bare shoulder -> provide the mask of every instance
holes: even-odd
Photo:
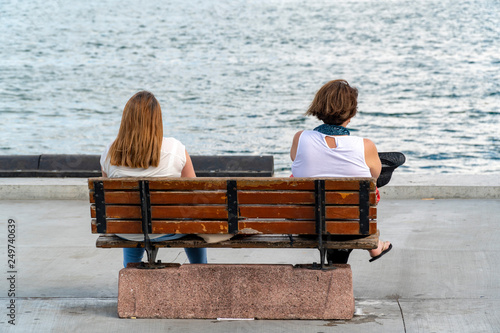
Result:
[[[363,139],[364,140],[365,154],[365,160],[367,165],[370,169],[370,174],[371,172],[372,177],[377,178],[379,177],[381,170],[381,163],[376,146],[375,145],[370,139]]]
[[[370,151],[374,150],[377,151],[376,144],[375,146],[374,142],[369,139],[365,138],[363,139],[364,143],[365,149]]]
[[[299,132],[295,133],[294,139],[296,136],[298,138],[302,133],[303,132],[305,131],[303,129],[302,131],[297,131]]]
[[[298,131],[294,136],[294,140],[298,140],[300,136],[304,131],[305,130],[300,130],[302,131]]]
[[[185,150],[185,154],[186,162],[181,172],[181,177],[196,177],[196,174],[193,166],[192,161],[189,154],[188,154],[187,150]]]
[[[290,151],[290,156],[292,161],[294,161],[296,156],[299,139],[301,134],[302,134],[303,130],[299,131],[294,135],[294,136],[292,144]]]

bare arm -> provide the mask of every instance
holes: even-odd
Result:
[[[371,174],[373,178],[378,178],[381,172],[382,165],[379,157],[377,149],[375,145],[372,141],[368,139],[364,139],[365,155],[365,160],[367,165],[370,169]]]
[[[187,151],[185,151],[186,161],[186,163],[181,173],[181,177],[189,177],[191,178],[196,177],[196,176],[192,162],[192,161]]]
[[[290,152],[290,156],[292,161],[294,161],[295,160],[298,146],[299,138],[303,131],[298,131],[294,136]]]

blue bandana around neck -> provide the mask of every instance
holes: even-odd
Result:
[[[350,135],[350,133],[348,129],[342,126],[336,125],[327,124],[323,124],[313,129],[316,131],[326,135]]]

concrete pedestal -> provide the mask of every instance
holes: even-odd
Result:
[[[180,266],[176,266],[152,270],[133,268],[122,269],[119,274],[118,315],[123,318],[197,318],[201,319],[222,318],[291,319],[351,319],[354,312],[354,301],[352,283],[352,273],[349,265],[335,265],[336,269],[323,271],[285,265],[241,264],[187,264]]]

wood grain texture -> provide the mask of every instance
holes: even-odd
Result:
[[[237,180],[238,186],[238,190],[291,190],[305,190],[314,191],[314,179],[325,179],[325,190],[332,190],[355,191],[359,190],[359,180],[370,181],[370,190],[374,192],[376,184],[374,178],[297,178],[289,177],[285,178],[265,177],[209,177],[187,178],[117,178],[113,179],[100,177],[98,178],[90,178],[88,181],[89,189],[93,189],[93,181],[102,181],[105,190],[122,189],[138,189],[138,180],[146,180],[150,181],[150,190],[183,190],[187,189],[208,190],[226,190],[227,180]]]
[[[202,219],[206,220],[223,219],[227,219],[228,215],[226,206],[208,205],[210,206],[151,206],[151,216],[153,220],[158,219]],[[112,219],[134,219],[141,220],[141,210],[140,206],[122,205],[106,205],[106,217]],[[96,218],[95,206],[91,206],[91,217]]]
[[[216,243],[207,243],[202,239],[193,235],[189,235],[180,239],[160,242],[155,242],[155,246],[160,247],[183,248],[187,247],[200,248],[206,247],[207,248],[317,248],[318,242],[317,237],[292,236],[291,238],[287,235],[266,235],[236,236],[229,240]],[[335,237],[331,240],[324,240],[325,248],[334,249],[373,249],[377,247],[379,236],[378,231],[376,234],[364,237],[358,236],[339,236]],[[132,248],[143,247],[143,242],[131,241],[126,240],[114,235],[100,235],[96,242],[96,247],[107,248]]]
[[[314,204],[314,192],[308,191],[254,191],[242,190],[238,192],[238,204],[245,204]],[[213,191],[153,191],[150,193],[151,199],[151,204],[224,204],[227,200],[226,192],[219,190]],[[326,191],[325,196],[325,203],[333,205],[359,205],[359,193],[350,191]],[[105,202],[108,204],[140,204],[140,196],[138,191],[124,191],[120,190],[112,191],[105,191]],[[375,192],[370,192],[370,205],[376,204],[376,197]],[[89,191],[89,199],[90,203],[94,203],[94,190]]]
[[[238,224],[239,234],[284,234],[315,235],[315,221],[294,221],[272,220],[266,221],[258,220],[256,221],[240,221]],[[152,233],[157,234],[166,234],[170,233],[185,234],[228,234],[228,225],[227,221],[213,221],[199,220],[183,221],[161,220],[154,220],[152,223]],[[142,223],[138,220],[108,220],[107,225],[107,233],[116,233],[120,234],[133,233],[142,233]],[[330,221],[326,223],[326,232],[335,235],[359,235],[359,223],[355,221]],[[376,222],[371,222],[369,229],[370,234],[376,233]],[[93,219],[91,225],[93,234],[98,234],[95,219]]]
[[[89,199],[91,203],[91,217],[95,219],[96,215],[93,193],[93,180],[103,181],[106,209],[106,233],[142,233],[141,219],[140,196],[138,190],[140,180],[149,180],[152,225],[153,233],[211,234],[223,234],[228,233],[227,180],[235,180],[237,185],[238,234],[284,234],[289,233],[303,235],[316,234],[315,211],[314,178],[258,178],[248,177],[228,178],[222,177],[208,178],[123,178],[115,179],[103,178],[89,179]],[[359,195],[360,181],[370,181],[369,201],[370,205],[368,213],[370,235],[377,231],[376,212],[375,180],[370,178],[333,178],[325,180],[325,227],[327,233],[335,235],[359,235]],[[95,221],[91,230],[96,233]]]

